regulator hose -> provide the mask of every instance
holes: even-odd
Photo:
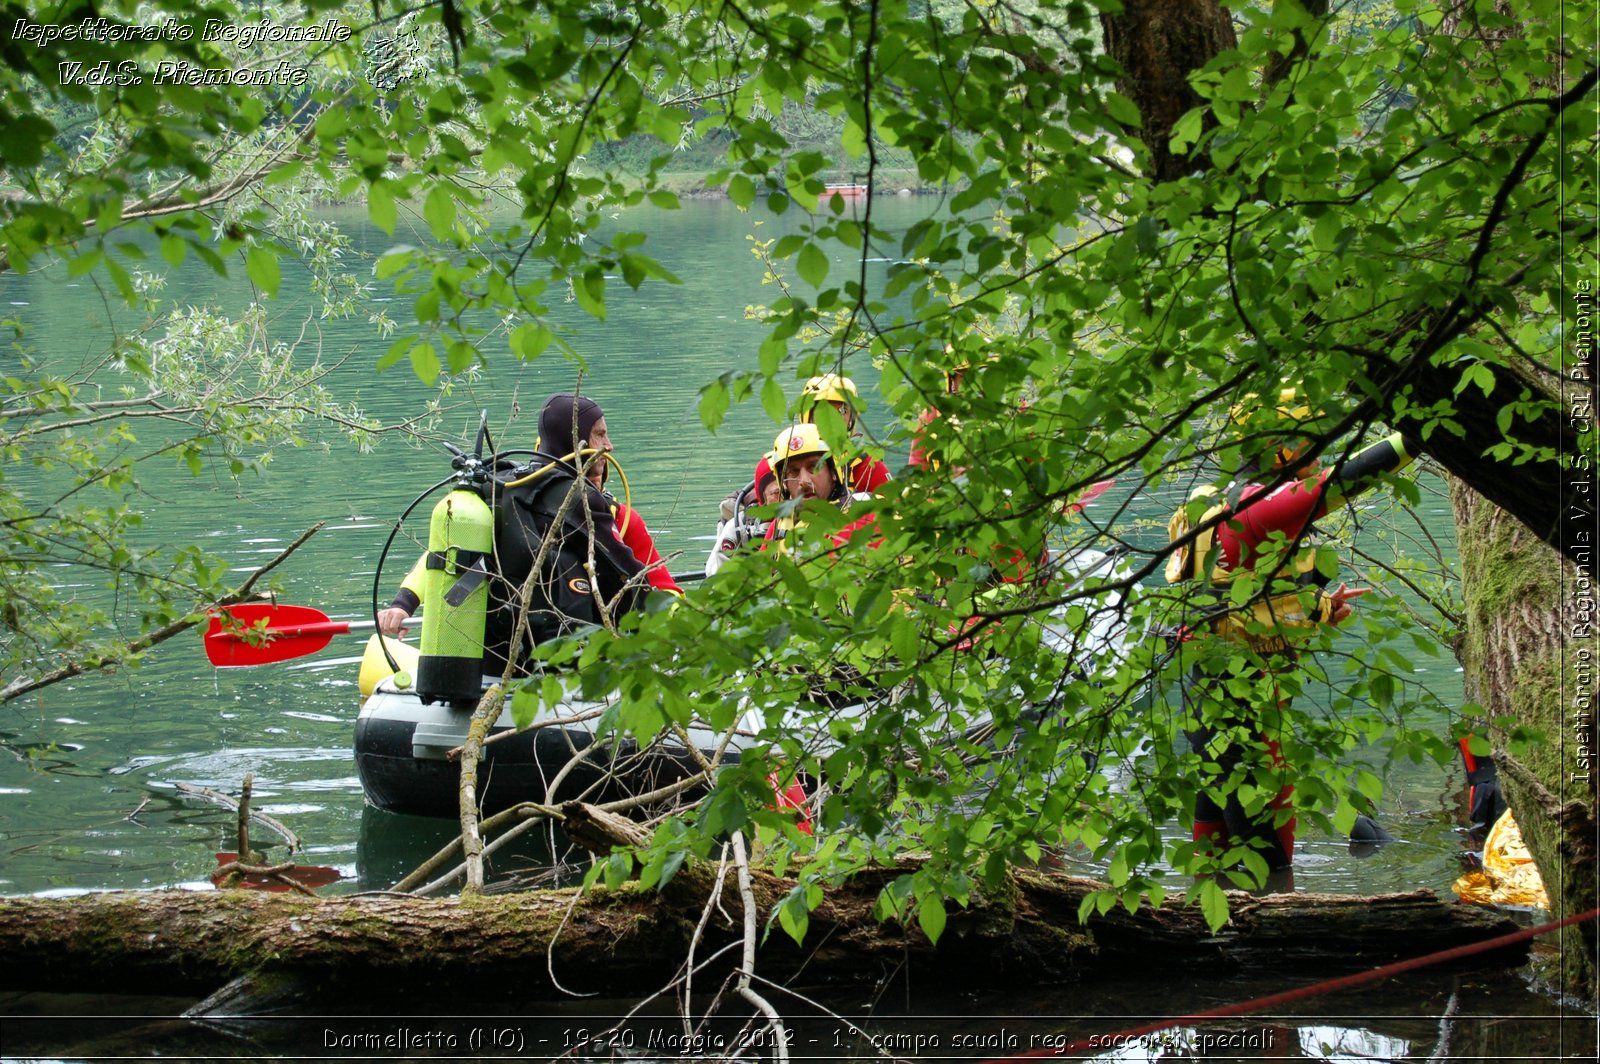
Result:
[[[379,608],[378,604],[381,585],[381,575],[389,552],[396,537],[406,518],[428,497],[442,487],[453,484],[458,480],[457,475],[453,474],[426,489],[409,504],[396,520],[382,549],[375,569],[372,592],[372,615],[375,628],[377,627]],[[378,628],[380,646],[386,661],[395,672],[399,672],[400,668],[387,645],[387,639]]]

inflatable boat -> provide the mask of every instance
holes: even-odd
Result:
[[[490,728],[478,772],[478,799],[485,815],[525,802],[552,803],[576,799],[599,802],[654,792],[696,773],[699,762],[674,734],[641,750],[636,743],[603,737],[602,721],[612,703],[573,699],[543,710],[529,728],[517,733],[508,706]],[[395,674],[378,636],[372,636],[362,663],[361,689],[365,698],[355,727],[354,753],[357,770],[367,801],[378,808],[404,814],[455,818],[459,813],[460,747],[465,742],[472,709],[440,702],[425,705],[410,686],[419,653],[415,647],[392,639],[384,641],[399,672]],[[1121,647],[1128,634],[1114,616],[1101,612],[1075,642],[1061,623],[1045,625],[1045,643],[1060,652],[1095,657]],[[739,721],[721,754],[722,763],[735,762],[763,730],[762,715],[752,710]],[[1110,575],[1119,558],[1096,551],[1081,551],[1069,561],[1073,578]],[[685,730],[688,738],[708,761],[724,740],[724,734],[698,723]],[[843,706],[833,712],[846,716],[862,707]]]
[[[650,793],[682,780],[698,771],[698,762],[675,736],[642,749],[634,741],[597,740],[599,723],[612,703],[569,699],[541,711],[530,727],[518,733],[508,705],[489,729],[478,771],[478,799],[485,815],[525,802],[552,803],[578,799],[597,802]],[[365,698],[356,723],[354,741],[355,764],[367,801],[379,808],[404,814],[455,818],[459,812],[460,761],[458,751],[466,741],[473,708],[441,703],[424,704],[408,684],[417,654],[415,647],[387,640],[402,672],[362,683]],[[695,724],[685,733],[709,760],[722,738],[708,727]],[[363,676],[389,672],[375,635],[363,660]],[[723,754],[723,762],[736,761],[741,740],[736,734]],[[753,715],[737,729],[752,736],[761,729],[760,718]]]

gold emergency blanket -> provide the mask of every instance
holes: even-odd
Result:
[[[1519,827],[1508,809],[1494,825],[1485,840],[1482,871],[1467,872],[1453,883],[1452,889],[1463,901],[1496,905],[1527,905],[1549,910],[1549,901],[1537,868],[1522,838]]]

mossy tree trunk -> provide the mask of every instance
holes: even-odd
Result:
[[[1596,643],[1590,573],[1566,562],[1519,522],[1456,480],[1451,492],[1457,522],[1468,623],[1456,649],[1464,667],[1467,699],[1483,706],[1491,721],[1487,729],[1509,804],[1543,878],[1553,906],[1561,916],[1593,909],[1600,895],[1596,872],[1597,788],[1593,770]],[[1559,979],[1567,989],[1588,994],[1596,985],[1597,930],[1593,920],[1564,933]],[[1511,731],[1520,727],[1539,731],[1543,741],[1513,744]]]

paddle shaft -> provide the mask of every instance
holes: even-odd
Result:
[[[275,639],[343,634],[351,631],[373,629],[377,623],[371,620],[357,621],[338,621],[330,620],[322,622],[271,626],[265,630]]]
[[[265,603],[247,603],[223,611],[230,619],[226,626],[220,614],[212,616],[204,640],[207,657],[217,667],[239,667],[275,663],[312,654],[326,647],[334,635],[376,628],[375,620],[333,620],[311,607]],[[704,573],[686,573],[674,577],[677,581],[688,582],[704,579]],[[419,616],[406,619],[411,623],[419,621]]]

